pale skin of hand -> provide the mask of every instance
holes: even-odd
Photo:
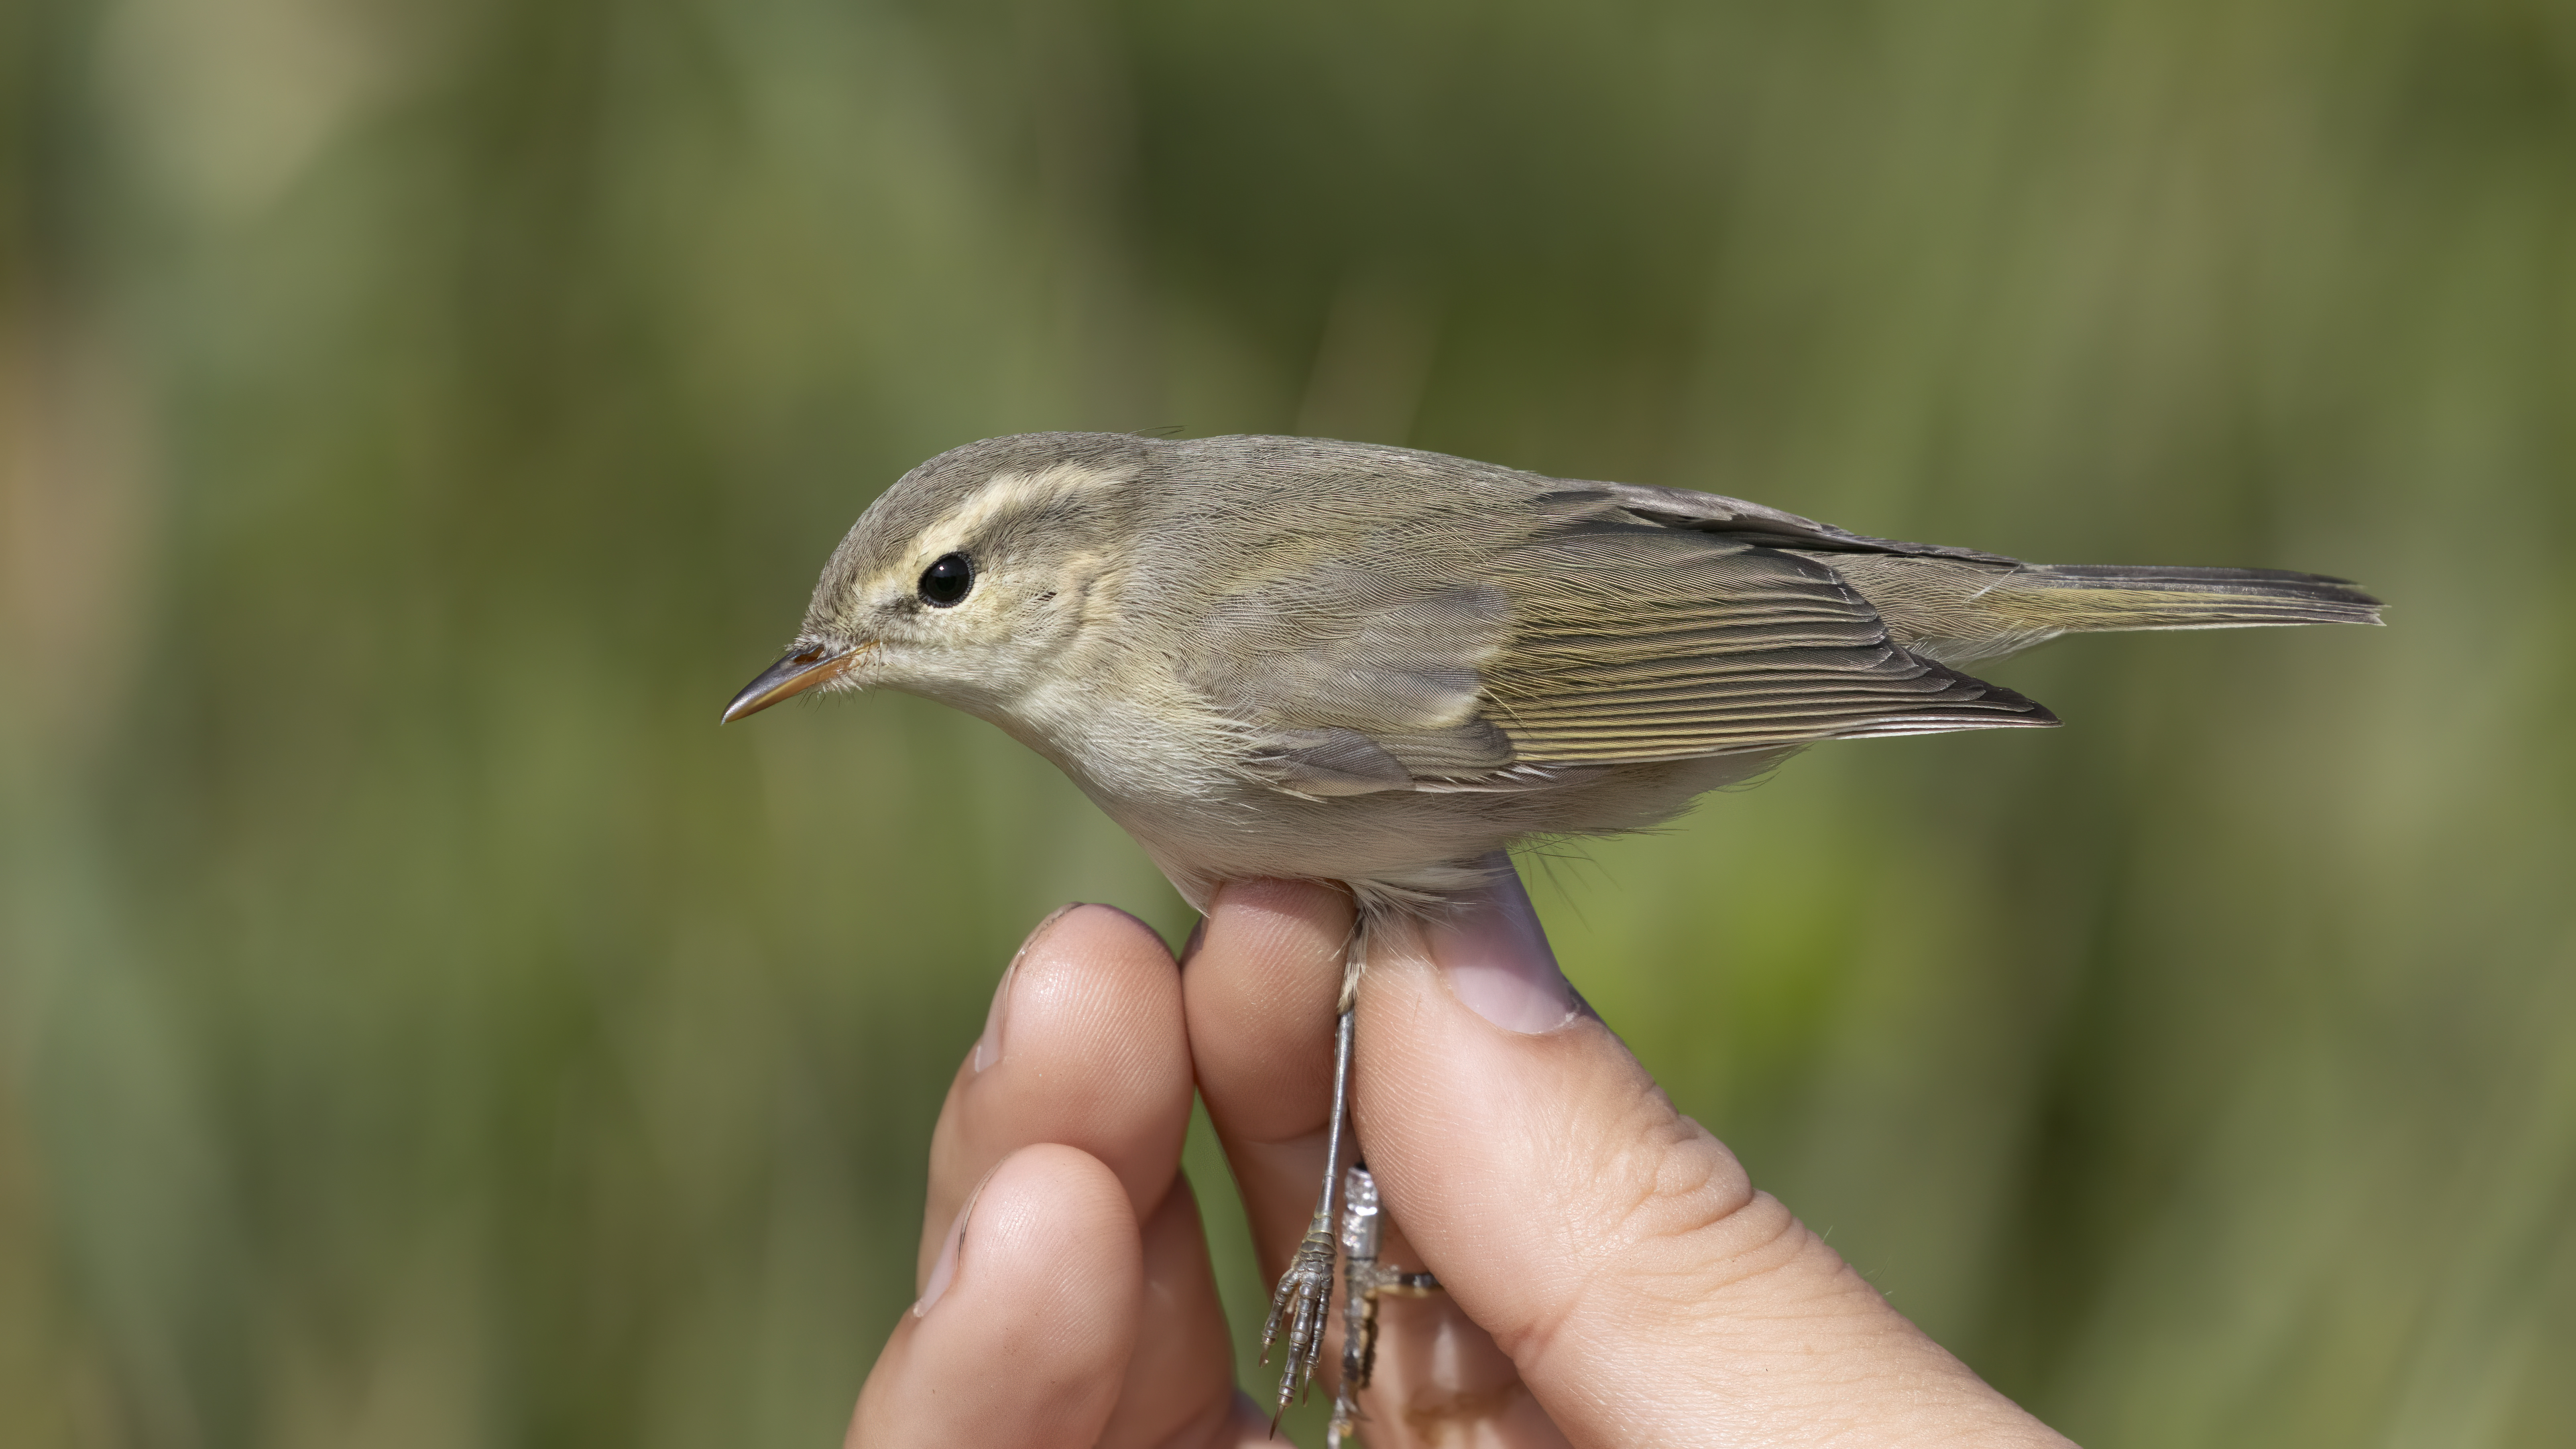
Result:
[[[1354,1116],[1392,1221],[1384,1260],[1437,1272],[1445,1294],[1385,1301],[1377,1374],[1362,1403],[1370,1449],[1444,1445],[2065,1445],[1919,1331],[1775,1199],[1756,1190],[1726,1147],[1670,1103],[1623,1044],[1565,986],[1518,882],[1505,882],[1456,925],[1378,938],[1360,997]],[[1153,931],[1109,907],[1074,907],[1043,922],[1003,978],[985,1033],[960,1068],[936,1129],[918,1275],[923,1301],[899,1322],[860,1395],[847,1446],[1249,1446],[1268,1443],[1268,1415],[1235,1387],[1231,1351],[1194,1199],[1178,1168],[1194,1088],[1204,1099],[1237,1179],[1266,1274],[1280,1271],[1306,1227],[1323,1169],[1333,1013],[1351,905],[1321,885],[1256,881],[1225,886],[1180,969]],[[1340,1354],[1337,1332],[1316,1383],[1326,1395]]]

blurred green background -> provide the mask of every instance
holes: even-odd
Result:
[[[2019,0],[1226,5],[1157,0],[13,0],[0,32],[0,1441],[15,1446],[829,1445],[877,1346],[909,1298],[924,1146],[940,1094],[1019,935],[1061,899],[1114,900],[1178,937],[1188,916],[1138,853],[1046,767],[985,726],[899,696],[784,711],[719,732],[716,709],[786,638],[827,549],[874,492],[922,457],[975,437],[1040,428],[1303,432],[1408,443],[1562,474],[1734,491],[1859,529],[2069,562],[2255,563],[2353,575],[2391,599],[2393,628],[2082,639],[1992,670],[2062,712],[2066,730],[1824,746],[1667,833],[1543,861],[1529,872],[1572,975],[1691,1111],[1924,1327],[2053,1423],[2094,1446],[2564,1444],[2576,1415],[2576,572],[2576,13],[2559,0]],[[1238,1309],[1259,1300],[1232,1208],[1212,1211]]]

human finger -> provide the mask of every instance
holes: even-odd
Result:
[[[966,1196],[1007,1154],[1033,1143],[1051,1142],[1079,1148],[1107,1165],[1125,1188],[1137,1220],[1157,1210],[1176,1173],[1189,1119],[1192,1085],[1178,974],[1159,936],[1129,915],[1106,906],[1076,905],[1061,909],[1041,923],[1014,957],[995,992],[984,1031],[957,1070],[934,1133],[917,1281],[923,1280]]]
[[[1107,1426],[1135,1346],[1142,1298],[1144,1251],[1124,1185],[1107,1165],[1078,1149],[1045,1143],[1018,1150],[996,1167],[944,1231],[920,1300],[898,1325],[864,1386],[845,1440],[847,1448],[1014,1445],[1034,1449],[1093,1445]]]
[[[1344,950],[1353,917],[1347,895],[1311,882],[1251,880],[1221,886],[1181,976],[1193,1071],[1244,1201],[1258,1257],[1266,1274],[1281,1271],[1305,1231],[1320,1189],[1331,1094],[1332,1037]]]
[[[1268,1419],[1233,1385],[1233,1356],[1194,1194],[1185,1177],[1176,1182],[1142,1232],[1142,1306],[1136,1349],[1129,1359],[1117,1406],[1098,1440],[1103,1449],[1203,1449],[1264,1444],[1270,1439]]]
[[[1513,1360],[1523,1381],[1575,1444],[1744,1441],[1817,1443],[1834,1436],[1889,1443],[1938,1438],[1985,1443],[2063,1443],[1915,1328],[1774,1198],[1756,1190],[1731,1151],[1673,1106],[1622,1043],[1568,988],[1516,878],[1507,874],[1454,916],[1433,919],[1372,956],[1370,988],[1361,995],[1356,1113],[1386,1202],[1451,1296]]]
[[[1307,1230],[1321,1185],[1331,1098],[1332,1030],[1352,912],[1345,894],[1311,883],[1263,880],[1228,883],[1221,889],[1183,972],[1184,997],[1199,1088],[1242,1193],[1262,1270],[1275,1277]],[[1515,1366],[1452,1300],[1438,1295],[1382,1300],[1377,1370],[1361,1401],[1372,1449],[1445,1442],[1462,1433],[1470,1442],[1535,1448],[1563,1442],[1518,1384]],[[1341,1327],[1332,1316],[1320,1376],[1329,1390],[1339,1381]],[[1399,1220],[1390,1225],[1380,1255],[1389,1264],[1416,1265]]]
[[[1226,1323],[1210,1272],[1195,1204],[1176,1172],[1193,1092],[1176,969],[1158,937],[1132,918],[1105,906],[1059,910],[1034,930],[997,987],[985,1030],[959,1069],[935,1135],[923,1257],[925,1278],[960,1204],[994,1162],[1022,1147],[1045,1141],[1078,1147],[1113,1170],[1144,1228],[1147,1304],[1116,1413],[1101,1442],[1162,1444],[1189,1428],[1223,1421],[1235,1398]]]

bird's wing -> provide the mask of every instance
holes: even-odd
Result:
[[[2056,723],[2034,702],[1914,656],[1892,642],[1874,609],[1826,564],[1743,538],[1597,517],[1573,520],[1491,558],[1479,583],[1446,583],[1399,568],[1338,565],[1220,598],[1178,662],[1182,679],[1249,733],[1246,769],[1281,788],[1318,796],[1407,789],[1540,787],[1570,768],[1777,749],[1826,738]]]
[[[1757,503],[1698,491],[1616,483],[1585,483],[1563,496],[1570,502],[1597,507],[1602,501],[1629,515],[1667,528],[1717,534],[1744,541],[1811,550],[1875,553],[1968,560],[1981,563],[2015,565],[2018,559],[1957,547],[1909,542],[1862,535]]]
[[[1895,643],[1874,607],[1825,563],[1742,539],[1657,528],[1603,525],[1569,530],[1525,545],[1497,561],[1516,616],[1509,643],[1483,672],[1485,712],[1511,740],[1517,765],[1625,763],[1782,748],[1821,739],[2057,723],[2053,715],[2025,697],[1917,657]]]

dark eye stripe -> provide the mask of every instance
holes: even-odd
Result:
[[[951,607],[965,599],[973,587],[975,573],[971,562],[964,554],[952,553],[938,558],[925,570],[918,583],[919,596],[934,607]]]

